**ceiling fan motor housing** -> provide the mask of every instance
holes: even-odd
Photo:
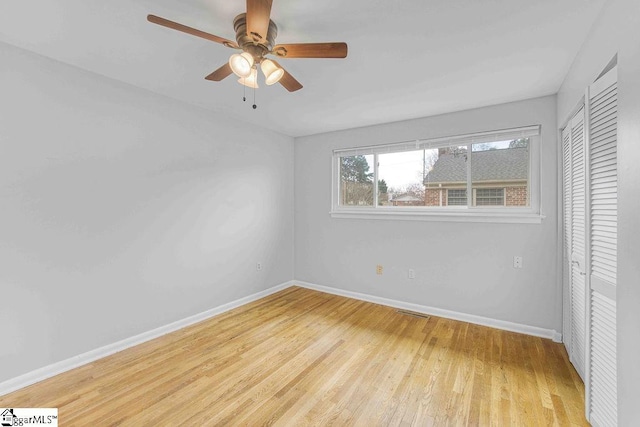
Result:
[[[275,43],[275,39],[277,35],[277,26],[271,19],[269,22],[269,28],[266,36],[263,40],[259,35],[255,34],[247,35],[246,14],[242,13],[235,17],[234,22],[234,28],[236,32],[236,41],[241,48],[252,55],[257,63],[261,62],[262,58],[272,50]]]

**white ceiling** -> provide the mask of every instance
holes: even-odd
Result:
[[[262,86],[256,92],[258,110],[251,109],[252,93],[248,90],[248,102],[242,102],[243,88],[231,76],[219,83],[206,81],[204,77],[224,63],[234,51],[218,44],[148,23],[145,15],[152,13],[230,39],[235,39],[232,22],[236,15],[245,11],[245,0],[1,0],[0,5],[0,40],[84,69],[292,136],[298,136],[432,115],[556,93],[576,54],[605,0],[273,0],[272,18],[279,27],[278,43],[345,41],[350,46],[347,59],[291,59],[278,61],[305,86],[302,90],[290,94],[281,85]]]

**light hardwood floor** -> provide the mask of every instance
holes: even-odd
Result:
[[[392,308],[294,287],[176,332],[68,372],[0,398],[0,407],[58,407],[60,425],[202,426],[217,425],[360,425],[364,426],[433,425],[585,425],[583,383],[569,363],[563,346],[552,341],[436,317],[426,319],[398,313]]]

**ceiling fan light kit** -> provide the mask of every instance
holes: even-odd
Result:
[[[238,75],[240,84],[253,88],[258,88],[257,75],[257,67],[259,63],[267,85],[279,83],[291,93],[304,87],[275,60],[266,58],[267,54],[282,58],[345,58],[347,54],[347,44],[342,42],[322,43],[275,44],[278,29],[276,25],[270,18],[272,0],[246,0],[246,13],[239,14],[234,20],[234,29],[236,33],[236,42],[153,15],[146,16],[149,22],[219,43],[227,47],[241,51],[231,55],[229,61],[206,77],[209,81],[220,81],[232,74]]]
[[[245,77],[240,77],[237,82],[245,86],[255,89],[259,88],[259,86],[257,80],[257,71],[255,67],[251,69],[249,76]]]
[[[252,71],[253,67],[255,61],[252,55],[247,52],[243,52],[239,54],[232,54],[229,60],[229,64],[234,74],[235,74],[239,77],[244,78],[249,77]]]
[[[265,77],[265,83],[268,85],[272,85],[280,81],[284,74],[284,70],[276,65],[274,62],[268,59],[263,59],[261,63],[261,69]]]

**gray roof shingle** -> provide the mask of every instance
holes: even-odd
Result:
[[[514,148],[479,151],[472,152],[472,181],[476,182],[483,181],[495,181],[524,180],[528,179],[529,151],[527,147],[522,148]],[[431,170],[425,178],[425,183],[466,182],[466,153],[456,154],[441,154]]]

